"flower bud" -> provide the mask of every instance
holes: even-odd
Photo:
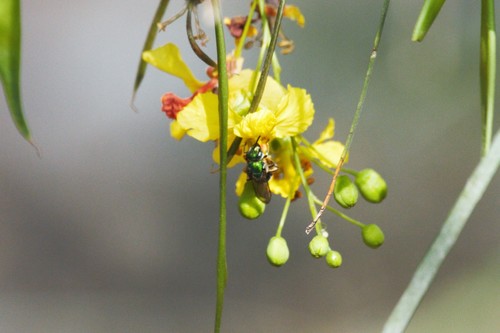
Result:
[[[328,239],[325,237],[321,235],[317,235],[310,241],[309,246],[309,250],[312,256],[316,258],[319,258],[325,256],[330,249]]]
[[[375,224],[367,224],[369,225],[365,225],[362,229],[362,235],[364,243],[368,246],[375,249],[382,245],[384,241],[384,235],[381,229]]]
[[[365,169],[360,171],[356,177],[355,182],[359,189],[363,197],[368,201],[374,203],[379,203],[386,197],[387,193],[387,186],[385,180],[375,170],[371,169]]]
[[[338,251],[330,250],[326,255],[326,262],[329,266],[333,268],[337,268],[341,266],[342,262],[342,257],[340,253]]]
[[[334,197],[337,203],[341,206],[345,208],[349,208],[353,207],[356,203],[358,199],[358,191],[357,187],[353,184],[348,176],[343,175],[338,177],[336,181],[334,193]]]
[[[256,195],[252,183],[249,181],[247,181],[244,186],[243,192],[239,198],[238,209],[239,207],[240,214],[244,217],[248,219],[255,219],[262,215],[265,210],[266,204],[259,199]]]
[[[275,236],[270,239],[267,249],[266,253],[268,261],[273,265],[278,267],[284,265],[287,261],[289,257],[289,250],[285,239],[281,237]]]

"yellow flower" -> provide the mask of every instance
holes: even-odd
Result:
[[[269,76],[260,102],[255,112],[249,113],[255,87],[259,79],[259,73],[249,70],[243,70],[229,77],[228,121],[228,142],[231,143],[237,137],[242,138],[242,144],[228,166],[246,162],[244,156],[246,150],[258,141],[264,154],[268,155],[278,167],[278,171],[274,172],[269,182],[270,191],[285,198],[297,196],[300,185],[300,178],[294,164],[294,154],[299,154],[302,171],[307,179],[313,174],[311,161],[317,159],[330,168],[337,164],[343,149],[343,144],[332,140],[334,124],[332,119],[316,142],[311,145],[301,144],[297,152],[293,151],[290,137],[296,137],[300,143],[300,136],[312,123],[314,116],[314,108],[310,95],[303,89],[290,86],[284,87]],[[200,141],[219,141],[219,128],[218,97],[212,90],[214,78],[207,83],[196,80],[183,61],[175,45],[169,44],[159,49],[143,53],[144,60],[173,75],[179,77],[194,94],[190,98],[182,99],[168,92],[163,98],[163,111],[174,120],[171,125],[172,136],[179,139],[186,134]],[[240,195],[249,175],[243,170],[236,184],[236,192]],[[219,155],[219,148],[217,144],[213,154],[214,160],[218,163]]]
[[[279,195],[285,198],[292,197],[292,199],[299,197],[300,177],[295,167],[293,160],[293,149],[289,138],[283,139],[275,139],[269,144],[270,148],[267,153],[271,155],[272,159],[277,165],[279,169],[276,173],[274,173],[269,181],[269,186],[272,193]],[[313,181],[312,176],[313,172],[312,165],[313,161],[317,160],[325,166],[329,168],[334,168],[340,159],[344,146],[341,142],[333,141],[334,131],[334,120],[329,118],[329,122],[316,141],[312,145],[300,144],[296,153],[299,154],[299,158],[302,170],[306,179],[311,182]],[[236,184],[236,194],[241,195],[244,185],[247,180],[246,173],[242,172]],[[300,141],[299,137],[296,141]]]
[[[276,138],[283,138],[297,135],[305,131],[313,121],[314,115],[314,108],[310,97],[304,89],[296,88],[290,86],[286,89],[273,79],[268,77],[265,90],[258,108],[254,113],[248,114],[251,101],[250,95],[251,83],[257,81],[253,78],[254,72],[250,70],[245,70],[229,79],[229,132],[246,140],[255,140],[260,136],[263,143]],[[178,115],[177,119],[182,128],[186,130],[187,134],[200,141],[217,140],[219,131],[218,116],[218,100],[216,95],[211,92],[197,95]]]
[[[330,117],[329,122],[325,128],[320,135],[319,139],[314,142],[311,147],[305,146],[300,146],[300,149],[303,153],[311,158],[319,160],[323,165],[329,168],[335,168],[339,161],[344,148],[344,145],[340,142],[331,140],[334,135],[334,120]],[[346,157],[346,164],[348,160]]]

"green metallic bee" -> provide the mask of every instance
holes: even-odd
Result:
[[[266,204],[270,202],[271,198],[271,192],[268,183],[274,172],[278,171],[278,166],[266,155],[263,153],[262,148],[258,143],[259,137],[255,143],[245,154],[245,158],[247,162],[246,171],[248,177],[247,181],[251,181],[257,198]]]

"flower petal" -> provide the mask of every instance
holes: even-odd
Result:
[[[258,111],[247,115],[243,117],[242,121],[235,125],[234,130],[235,135],[244,139],[262,137],[269,138],[274,137],[273,132],[277,120],[274,113],[267,109],[262,109]]]
[[[288,18],[297,22],[297,23],[301,28],[303,27],[305,23],[305,19],[302,13],[301,12],[299,7],[292,5],[286,5],[284,9],[284,11],[283,16]]]
[[[318,140],[315,141],[314,144],[318,144],[330,139],[332,139],[334,136],[334,127],[335,125],[334,120],[333,118],[329,118],[329,121],[327,125],[323,131],[321,133],[318,139]]]
[[[197,80],[182,58],[178,48],[175,44],[169,43],[156,49],[143,52],[142,57],[144,61],[156,67],[161,70],[166,72],[183,80],[187,88],[193,93],[205,84]]]
[[[287,90],[288,92],[280,102],[277,113],[276,111],[277,123],[275,129],[275,137],[282,138],[289,136],[294,136],[303,132],[311,125],[314,117],[314,107],[310,95],[303,89],[293,87],[289,85]]]
[[[176,139],[179,140],[181,140],[186,133],[186,131],[179,125],[178,121],[175,120],[171,122],[170,127],[171,136]]]
[[[236,183],[235,190],[237,196],[241,196],[242,193],[246,182],[248,177],[246,173],[244,172],[242,172],[239,177]]]
[[[188,135],[200,141],[204,142],[217,139],[219,137],[218,108],[218,103],[217,96],[211,92],[196,95],[190,103],[184,107],[182,111],[177,114],[177,120],[182,128],[186,131]]]
[[[241,90],[246,91],[252,91],[256,88],[257,82],[260,76],[260,75],[252,70],[245,69],[241,71],[239,75],[236,75],[230,78],[229,82],[230,94]],[[262,105],[269,109],[273,110],[277,109],[279,102],[285,94],[286,90],[275,80],[271,77],[267,77],[265,89],[262,97],[260,103]],[[252,87],[253,84],[255,87]]]
[[[335,168],[339,161],[344,148],[344,146],[341,142],[329,140],[318,144],[313,145],[314,149],[311,149],[311,154],[318,159],[327,166],[331,168]],[[348,160],[346,157],[346,164]]]

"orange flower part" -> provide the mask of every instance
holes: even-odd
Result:
[[[177,119],[177,115],[185,106],[191,102],[194,97],[194,95],[188,98],[183,99],[173,93],[169,92],[162,96],[161,100],[162,106],[161,110],[166,114],[168,118],[173,119]]]

